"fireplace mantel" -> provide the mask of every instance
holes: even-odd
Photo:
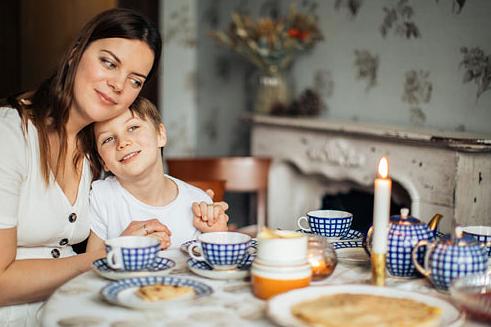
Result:
[[[348,121],[262,116],[256,115],[252,117],[252,155],[269,156],[274,159],[271,170],[268,197],[268,220],[271,226],[291,229],[296,227],[296,219],[307,211],[320,208],[322,196],[327,192],[333,192],[334,182],[352,183],[370,188],[374,178],[378,160],[384,155],[388,156],[392,178],[403,186],[411,197],[411,212],[415,216],[427,221],[437,211],[445,216],[441,228],[447,232],[456,224],[464,225],[491,224],[491,139],[491,135],[424,129],[407,128]],[[338,183],[336,191],[343,191]]]

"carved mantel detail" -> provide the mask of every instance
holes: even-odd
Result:
[[[327,140],[322,146],[312,145],[306,149],[306,155],[310,160],[315,161],[328,163],[333,165],[348,168],[355,168],[363,166],[366,162],[366,159],[364,155],[358,153],[356,149],[350,143],[340,139],[336,139],[332,140]]]

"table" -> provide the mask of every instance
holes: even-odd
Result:
[[[174,259],[177,263],[176,268],[170,274],[195,279],[204,282],[214,288],[214,294],[194,301],[191,305],[184,308],[172,307],[158,311],[143,311],[124,308],[106,303],[99,295],[100,289],[110,281],[102,278],[92,271],[87,272],[71,280],[62,286],[47,300],[42,313],[41,320],[43,326],[62,326],[66,327],[83,326],[139,327],[148,326],[198,326],[202,327],[211,326],[276,326],[266,316],[267,302],[257,299],[252,295],[249,280],[239,280],[221,281],[202,278],[189,272],[185,266],[186,256],[178,250],[169,251],[168,256]],[[313,283],[312,287],[323,285],[356,284],[369,283],[371,274],[369,265],[356,265],[339,262],[333,274],[323,281]],[[389,279],[386,284],[399,289],[415,291],[449,299],[446,295],[440,293],[433,289],[427,281],[423,279],[401,280]],[[480,327],[485,325],[466,320],[465,327]]]

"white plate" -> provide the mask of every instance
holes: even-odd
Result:
[[[442,311],[442,327],[455,327],[462,326],[464,319],[463,314],[452,304],[436,297],[409,291],[405,291],[386,287],[380,287],[365,285],[335,285],[337,286],[312,287],[290,291],[274,297],[268,301],[268,315],[278,324],[282,326],[309,326],[291,314],[291,307],[295,304],[302,301],[313,299],[322,296],[343,293],[366,294],[392,297],[409,299],[421,302],[431,306],[438,306]]]
[[[121,271],[115,270],[108,266],[107,263],[106,258],[102,258],[95,260],[92,264],[92,270],[102,277],[112,280],[119,280],[127,278],[141,277],[152,276],[164,276],[169,274],[177,264],[171,259],[158,255],[155,260],[153,264],[150,268],[140,271]]]
[[[225,270],[221,271],[219,270],[215,270],[205,262],[192,259],[190,259],[186,262],[190,271],[200,276],[207,278],[221,280],[227,280],[242,279],[248,276],[250,272],[250,265],[236,269]]]
[[[126,307],[138,309],[162,309],[163,305],[169,304],[173,305],[181,304],[185,304],[192,300],[200,297],[207,296],[213,293],[213,289],[206,284],[192,279],[168,276],[151,276],[149,277],[130,278],[112,282],[102,288],[100,294],[105,300],[113,304]],[[153,285],[156,284],[179,286],[188,286],[194,288],[194,296],[188,297],[183,297],[174,300],[152,301],[147,301],[139,297],[136,293],[140,286]]]

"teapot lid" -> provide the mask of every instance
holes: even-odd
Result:
[[[418,219],[409,215],[409,209],[407,208],[402,208],[400,211],[400,215],[395,215],[391,216],[390,222],[393,224],[401,225],[405,225],[409,226],[414,225],[419,225],[423,223]]]

